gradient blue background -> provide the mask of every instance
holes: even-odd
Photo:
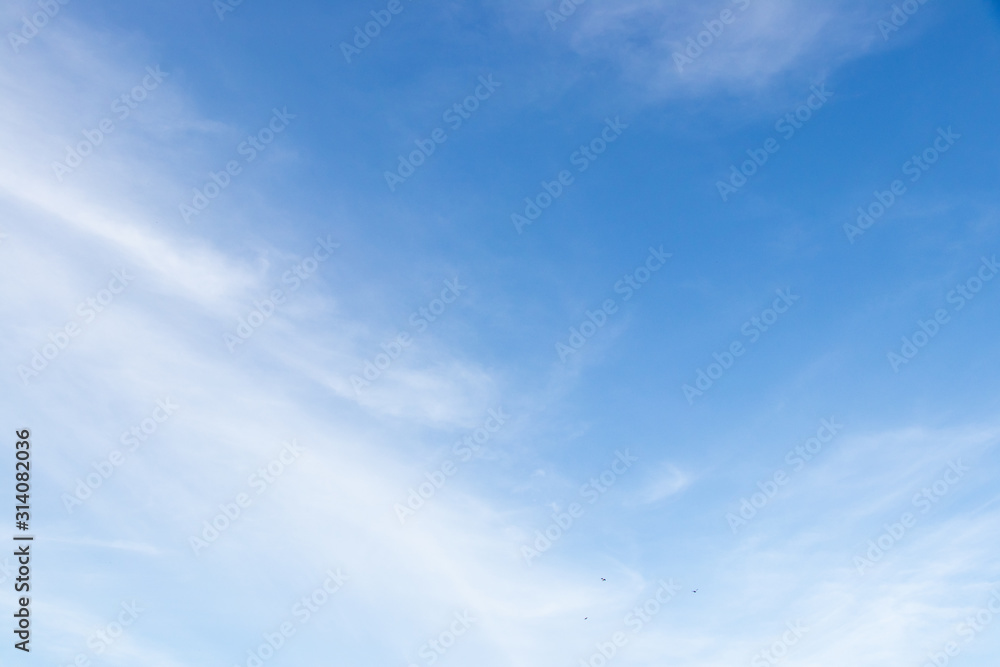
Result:
[[[33,430],[34,634],[29,663],[69,665],[81,653],[98,665],[240,665],[334,569],[350,579],[265,665],[427,665],[421,649],[466,609],[478,620],[435,664],[578,665],[619,630],[630,638],[609,665],[755,665],[793,621],[810,629],[780,662],[792,665],[923,665],[953,639],[962,650],[949,664],[992,667],[1000,645],[996,621],[967,642],[956,629],[998,590],[998,280],[957,313],[946,296],[1000,250],[997,108],[1000,97],[998,4],[928,2],[886,40],[879,28],[894,5],[872,0],[731,3],[648,0],[585,3],[553,31],[545,17],[556,2],[403,3],[404,10],[349,64],[339,46],[386,4],[246,1],[220,19],[211,2],[70,2],[16,52],[8,37],[38,5],[17,0],[0,11],[5,40],[0,57],[0,268],[4,297],[2,414],[13,462],[13,430]],[[850,244],[843,229],[941,129],[951,128],[962,137],[871,229]],[[178,211],[270,118],[275,107],[297,118],[188,225]],[[157,64],[169,75],[72,173],[58,181],[52,166]],[[123,266],[136,280],[35,378],[18,372]],[[88,498],[69,512],[65,499],[166,396],[182,406]],[[895,372],[886,358],[941,307],[953,318],[911,362]],[[773,135],[782,147],[725,203],[715,184]],[[565,168],[576,181],[519,235],[510,217]],[[678,72],[672,56],[727,6],[738,16],[695,62]],[[440,126],[449,139],[392,193],[383,174]],[[681,390],[737,339],[748,351],[692,406]],[[555,347],[609,297],[620,310],[564,364]],[[258,301],[280,287],[289,299],[234,353],[225,342]],[[402,526],[394,508],[449,459],[459,470]],[[244,491],[254,502],[207,548],[195,554],[189,539]],[[608,117],[629,125],[585,173],[575,172],[570,155],[599,134]],[[789,141],[773,125],[823,84],[834,95]],[[906,511],[918,520],[878,563],[859,572],[856,558]],[[306,452],[258,496],[247,479],[294,438]],[[400,332],[414,343],[360,394],[350,382]],[[727,519],[778,470],[789,474],[787,483],[735,534]],[[502,85],[456,131],[441,115],[490,75]],[[628,611],[654,595],[662,578],[682,589],[638,634],[625,625]],[[801,299],[752,345],[740,328],[770,305],[781,288]],[[521,551],[575,501],[585,515],[529,564]],[[784,457],[833,417],[845,428],[799,472]],[[628,303],[614,285],[645,262],[651,245],[673,256]],[[292,293],[281,276],[311,253],[319,236],[341,247]],[[591,505],[580,490],[626,449],[639,460]],[[133,599],[146,611],[100,655],[87,643]],[[511,418],[465,463],[451,449],[501,407]],[[958,459],[971,469],[925,514],[912,501]],[[456,277],[467,289],[423,332],[410,319]],[[3,570],[4,610],[13,610],[10,576]]]

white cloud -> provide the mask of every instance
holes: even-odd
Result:
[[[674,465],[668,462],[663,462],[655,466],[645,483],[638,492],[628,502],[638,504],[652,504],[679,493],[688,487],[692,482],[691,476],[683,472]]]
[[[233,356],[221,340],[252,299],[270,288],[271,271],[190,234],[173,214],[173,203],[189,179],[176,151],[150,167],[146,142],[162,127],[224,136],[228,129],[200,116],[179,89],[162,88],[164,98],[130,134],[116,135],[74,183],[58,185],[49,169],[50,153],[79,132],[79,105],[101,114],[105,100],[130,82],[135,69],[119,62],[146,62],[145,57],[91,54],[80,68],[47,52],[81,54],[77,40],[58,50],[64,29],[54,25],[35,51],[4,72],[4,96],[42,115],[2,107],[0,177],[10,236],[0,248],[3,296],[15,325],[5,330],[3,359],[9,371],[120,263],[137,268],[137,284],[27,390],[9,381],[8,395],[47,435],[43,497],[56,499],[164,394],[183,405],[179,413],[72,517],[54,499],[49,506],[51,543],[95,548],[102,556],[89,562],[62,554],[43,616],[54,620],[47,630],[81,636],[101,615],[79,612],[93,579],[112,582],[114,594],[144,585],[161,605],[155,624],[164,632],[130,636],[119,650],[133,664],[192,664],[164,657],[213,626],[228,633],[217,653],[234,662],[286,608],[328,568],[341,566],[352,579],[332,609],[296,641],[320,654],[338,639],[368,638],[401,663],[453,613],[467,607],[482,619],[470,640],[483,664],[548,665],[591,653],[595,638],[608,636],[653,584],[622,564],[613,586],[600,586],[592,567],[600,548],[572,551],[597,529],[582,521],[556,552],[527,568],[517,551],[525,514],[514,501],[486,500],[475,471],[440,490],[410,525],[400,526],[391,506],[440,462],[432,457],[453,430],[477,426],[506,390],[497,374],[436,343],[432,332],[360,400],[347,380],[383,342],[336,309],[336,295],[305,291]],[[658,556],[653,567],[701,566],[699,599],[681,598],[622,655],[619,664],[657,664],[672,657],[708,665],[743,663],[782,629],[775,614],[805,614],[816,629],[798,655],[802,664],[877,664],[888,649],[905,656],[924,631],[936,641],[954,609],[976,603],[980,590],[948,591],[965,571],[990,574],[996,507],[945,525],[930,522],[892,554],[896,567],[859,580],[850,569],[856,526],[877,510],[896,511],[907,475],[933,469],[934,456],[983,447],[996,433],[988,429],[961,433],[906,429],[852,440],[794,480],[799,489],[771,505],[773,523],[762,513],[746,543],[730,536],[721,517],[700,543],[682,543],[677,561]],[[573,43],[583,53],[616,58],[631,78],[658,96],[704,86],[759,87],[794,69],[810,69],[823,55],[860,53],[864,41],[845,27],[844,15],[761,1],[730,41],[698,61],[705,78],[686,83],[671,72],[670,49],[700,18],[670,19],[668,3],[597,4],[576,25]],[[307,450],[200,558],[192,555],[186,541],[291,437]],[[666,460],[650,468],[629,502],[652,516],[665,498],[685,499],[694,476]],[[174,607],[177,591],[196,591],[205,616],[190,618],[190,597]],[[654,28],[643,40],[632,37],[640,23]],[[82,83],[65,104],[60,96],[76,80]],[[534,482],[563,479],[555,468]],[[650,531],[670,532],[672,525],[651,523]],[[308,313],[330,316],[320,326]]]

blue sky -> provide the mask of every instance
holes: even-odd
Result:
[[[50,4],[16,0],[0,10],[5,39],[0,68],[0,268],[5,306],[3,424],[32,430],[33,632],[30,662],[65,665],[499,665],[938,665],[993,666],[1000,643],[997,551],[998,397],[998,193],[1000,9],[996,3],[734,0],[584,2],[558,21],[559,2],[272,4],[248,0],[226,11],[211,2]],[[380,17],[377,36],[343,48]],[[861,208],[874,214],[869,227],[853,229]]]

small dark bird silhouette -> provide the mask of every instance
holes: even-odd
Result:
[[[588,617],[585,617],[585,620],[588,620]]]
[[[695,590],[691,592],[696,593],[698,592],[698,589],[695,589]]]
[[[602,581],[606,581],[606,579],[602,577],[601,579]]]

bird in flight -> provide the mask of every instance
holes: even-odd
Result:
[[[699,589],[694,589],[696,590],[692,591],[693,593],[697,593]]]
[[[601,579],[602,581],[606,581],[606,579],[602,577]]]

